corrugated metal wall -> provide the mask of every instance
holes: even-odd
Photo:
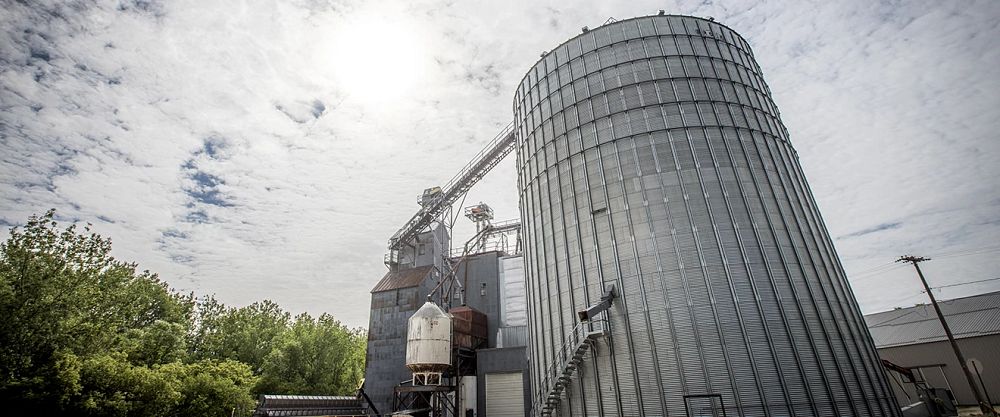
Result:
[[[406,336],[408,320],[426,300],[426,296],[436,282],[422,282],[419,286],[394,289],[372,293],[372,303],[366,356],[365,389],[380,412],[390,412],[393,394],[393,387],[402,381],[410,379],[413,374],[405,367]]]
[[[527,303],[525,293],[525,280],[523,255],[501,257],[498,261],[499,277],[501,294],[500,313],[500,327],[527,326]]]
[[[879,356],[904,367],[918,368],[914,371],[920,373],[931,387],[951,389],[957,402],[964,405],[976,405],[975,397],[948,341],[933,342],[883,348],[878,349]],[[994,404],[1000,403],[1000,339],[1000,335],[983,336],[958,339],[959,346],[967,360],[976,360],[980,368],[979,375],[970,367],[978,386]],[[890,374],[890,378],[896,379],[891,384],[901,405],[917,402],[912,386],[897,374]]]
[[[497,332],[497,342],[496,347],[514,347],[527,346],[527,301],[525,291],[525,280],[523,255],[509,256],[499,258],[499,277],[501,293],[499,328]]]
[[[610,312],[611,336],[593,351],[561,403],[561,416],[684,416],[684,395],[720,394],[730,416],[899,416],[898,411],[859,310],[761,73],[745,40],[725,26],[707,20],[680,16],[656,16],[614,22],[578,36],[552,50],[530,70],[515,93],[517,160],[525,249],[532,382],[537,381],[576,320],[575,312],[597,301],[605,285],[616,284],[620,297]]]
[[[459,265],[455,276],[465,281],[466,289],[466,302],[468,306],[488,316],[487,322],[489,339],[486,347],[496,347],[497,331],[500,325],[501,293],[498,268],[500,252],[486,252],[472,255],[463,263]],[[460,305],[460,299],[453,300],[454,306]]]
[[[422,267],[412,268],[408,266],[399,270],[398,274],[388,273],[388,282],[380,282],[372,294],[371,310],[367,349],[365,389],[381,413],[391,412],[393,387],[402,381],[409,380],[413,375],[405,366],[406,336],[408,320],[424,302],[438,282],[435,275],[409,274]],[[470,256],[458,269],[455,276],[467,282],[466,299],[468,306],[486,315],[489,341],[485,347],[495,347],[500,326],[501,292],[498,267],[503,262],[516,275],[520,257],[504,257],[502,262],[500,252],[486,252]],[[518,333],[516,328],[509,331],[507,347],[525,345],[523,332]],[[461,303],[457,297],[453,302],[455,307]],[[422,238],[429,241],[429,234],[425,233]],[[431,271],[425,266],[425,274]],[[429,257],[424,263],[430,264]]]

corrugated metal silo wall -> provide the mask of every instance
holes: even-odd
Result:
[[[899,416],[896,406],[857,305],[761,73],[745,40],[723,25],[703,19],[679,16],[654,16],[614,22],[578,36],[552,50],[530,70],[515,94],[520,202],[524,222],[532,382],[539,381],[557,349],[577,321],[575,312],[597,301],[605,285],[616,284],[620,295],[610,313],[611,336],[600,342],[562,397],[560,416],[684,416],[684,395],[720,394],[729,416]],[[547,395],[536,382],[535,402]]]

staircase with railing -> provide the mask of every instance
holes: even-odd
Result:
[[[536,391],[533,412],[533,416],[552,416],[562,400],[562,394],[569,385],[578,369],[584,361],[588,352],[592,349],[598,339],[605,337],[608,333],[608,322],[606,318],[594,319],[582,322],[576,325],[560,347],[552,364],[547,367]]]

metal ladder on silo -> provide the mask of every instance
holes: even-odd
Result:
[[[578,323],[574,328],[556,354],[555,361],[547,369],[543,378],[540,382],[541,387],[536,393],[536,398],[533,410],[533,416],[551,416],[561,403],[563,391],[567,388],[577,370],[584,360],[586,355],[599,338],[603,337],[607,334],[608,326],[606,317]]]

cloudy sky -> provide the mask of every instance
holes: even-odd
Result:
[[[423,188],[444,183],[511,119],[514,86],[542,52],[607,19],[653,14],[660,8],[672,13],[712,16],[747,37],[770,85],[863,309],[868,313],[924,300],[912,269],[891,262],[905,252],[936,258],[924,264],[931,285],[942,286],[1000,277],[1000,26],[1000,1],[908,1],[668,2],[406,1],[126,1],[0,0],[0,226],[5,230],[53,206],[66,221],[92,222],[100,233],[113,238],[115,255],[157,272],[178,289],[216,295],[221,301],[239,306],[268,297],[294,312],[331,313],[351,326],[368,326],[369,290],[385,271],[382,261],[386,239],[417,210],[416,197]],[[488,201],[503,219],[518,215],[512,157],[469,193],[469,201]],[[1000,289],[1000,280],[942,288],[938,295],[947,298]]]

